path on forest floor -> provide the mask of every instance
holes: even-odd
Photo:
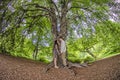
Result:
[[[52,68],[46,73],[44,72],[47,65],[43,63],[34,61],[21,58],[18,58],[1,54],[0,55],[0,80],[120,80],[120,55],[115,56],[110,58],[98,61],[97,61],[93,63],[89,66],[88,67],[76,68],[72,68],[76,74],[75,77],[72,73],[71,70],[65,68],[61,68],[57,69]]]

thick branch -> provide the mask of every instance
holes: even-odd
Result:
[[[54,1],[52,0],[50,0],[53,5],[58,13],[58,17],[60,15],[59,12],[58,8]]]

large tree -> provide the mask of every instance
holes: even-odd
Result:
[[[109,19],[107,9],[108,11],[108,5],[107,5],[110,0],[21,0],[8,0],[6,1],[2,1],[0,2],[2,9],[0,10],[2,15],[0,18],[1,22],[0,23],[0,33],[2,39],[4,37],[3,41],[8,38],[13,47],[15,44],[16,37],[20,37],[20,38],[17,39],[21,42],[23,42],[23,40],[26,35],[26,34],[33,33],[33,37],[35,35],[37,38],[36,42],[36,46],[34,50],[34,56],[36,56],[38,51],[39,41],[39,40],[43,39],[45,39],[40,36],[43,35],[50,36],[47,34],[50,33],[50,32],[46,29],[51,28],[53,42],[57,37],[62,36],[65,41],[67,40],[67,36],[71,36],[71,32],[76,31],[79,33],[79,36],[83,36],[84,35],[87,37],[89,37],[90,33],[92,36],[94,32],[94,25],[98,22],[104,21]],[[2,42],[6,44],[1,44],[2,49],[4,45],[7,45],[6,42]],[[88,31],[84,31],[87,27]],[[47,33],[45,35],[45,30],[49,33]],[[21,32],[22,31],[23,32],[22,35],[20,36]],[[12,36],[8,36],[9,33]],[[20,30],[17,29],[21,28],[20,29]],[[18,34],[17,34],[18,31],[19,34]]]

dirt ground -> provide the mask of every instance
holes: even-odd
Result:
[[[53,68],[51,68],[46,74],[45,71],[47,65],[43,63],[25,59],[21,58],[16,58],[14,57],[1,54],[0,55],[0,80],[120,80],[120,55],[115,56],[107,59],[97,61],[91,64],[90,66],[86,67],[77,68],[73,67],[72,69],[62,68],[57,69]],[[73,74],[73,70],[74,71],[76,75]]]

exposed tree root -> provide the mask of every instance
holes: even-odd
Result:
[[[54,67],[54,65],[52,61],[50,64],[48,64],[47,68],[46,66],[44,73],[45,71],[45,73],[53,67]]]
[[[89,65],[87,63],[83,63],[83,64],[76,63],[68,62],[68,66],[67,67],[75,77],[76,73],[74,70],[74,69],[71,68],[75,67],[79,68],[83,67],[87,67]]]
[[[83,63],[83,64],[76,63],[68,62],[68,66],[69,68],[74,67],[80,68],[83,67],[87,67],[89,65],[87,63]]]
[[[73,75],[74,75],[75,77],[76,73],[72,68],[75,67],[79,68],[83,67],[87,67],[89,65],[87,63],[83,63],[83,64],[76,63],[68,62],[68,65],[64,67],[62,65],[58,65],[61,67],[59,68],[64,68],[69,69],[69,70],[72,74]],[[53,69],[54,65],[52,61],[50,64],[49,63],[47,67],[46,67],[44,72],[47,73],[47,71],[49,71],[52,67]]]

